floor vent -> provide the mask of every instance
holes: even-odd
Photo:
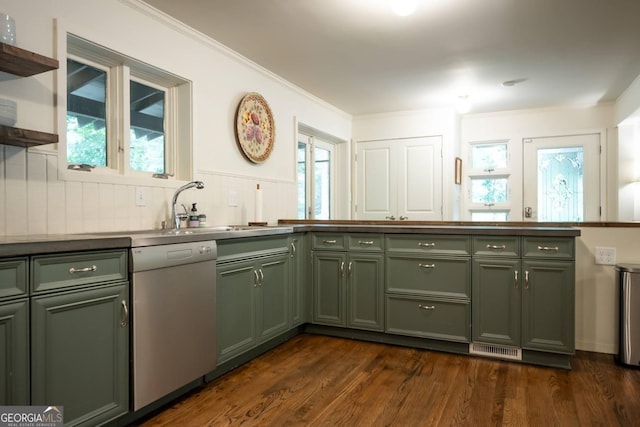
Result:
[[[520,348],[510,347],[497,345],[493,344],[475,343],[471,343],[469,346],[469,350],[470,354],[485,356],[504,359],[517,360],[522,360],[522,352]]]

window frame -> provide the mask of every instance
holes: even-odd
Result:
[[[142,185],[160,187],[172,187],[193,179],[192,96],[192,82],[186,79],[95,43],[73,33],[61,29],[57,47],[65,56],[61,58],[57,81],[58,103],[57,114],[59,139],[58,148],[58,178],[64,181],[71,181]],[[105,105],[107,112],[107,167],[96,167],[89,172],[68,169],[66,140],[67,90],[67,58],[107,71],[107,97]],[[135,171],[130,168],[129,144],[130,119],[130,80],[165,90],[164,130],[165,138],[165,176],[159,175],[150,172]],[[113,105],[115,99],[118,105]]]
[[[511,140],[507,139],[502,139],[498,140],[493,140],[471,141],[463,145],[466,152],[466,162],[468,166],[464,178],[465,191],[464,192],[464,219],[470,221],[474,221],[471,216],[475,213],[506,213],[507,220],[504,222],[513,220],[512,216],[514,204],[513,198],[514,194],[513,190],[514,182],[512,146]],[[472,191],[472,181],[478,179],[507,179],[507,200],[489,205],[482,203],[473,202]],[[473,150],[474,146],[488,145],[498,145],[503,144],[507,147],[506,160],[507,163],[505,167],[493,169],[481,169],[473,167]]]
[[[305,144],[305,159],[306,163],[305,172],[305,219],[316,219],[315,214],[315,147],[326,149],[330,153],[329,168],[329,219],[335,218],[336,206],[337,199],[336,194],[336,181],[338,165],[339,163],[337,157],[338,155],[337,144],[323,140],[315,136],[300,131],[297,133],[296,154],[300,144]],[[298,189],[297,165],[298,163],[296,155],[296,188]],[[298,206],[296,206],[296,212],[298,212]]]

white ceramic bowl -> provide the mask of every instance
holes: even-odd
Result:
[[[16,30],[15,23],[14,19],[10,16],[4,13],[0,13],[0,42],[12,45],[16,45]]]

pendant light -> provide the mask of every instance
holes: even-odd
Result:
[[[393,12],[400,16],[407,16],[413,13],[417,9],[418,0],[390,0],[390,5]]]

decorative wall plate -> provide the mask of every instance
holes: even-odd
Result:
[[[236,136],[238,144],[249,161],[256,163],[262,163],[269,157],[273,148],[275,137],[275,126],[271,110],[265,99],[258,93],[252,92],[244,96],[239,104],[236,116]]]

